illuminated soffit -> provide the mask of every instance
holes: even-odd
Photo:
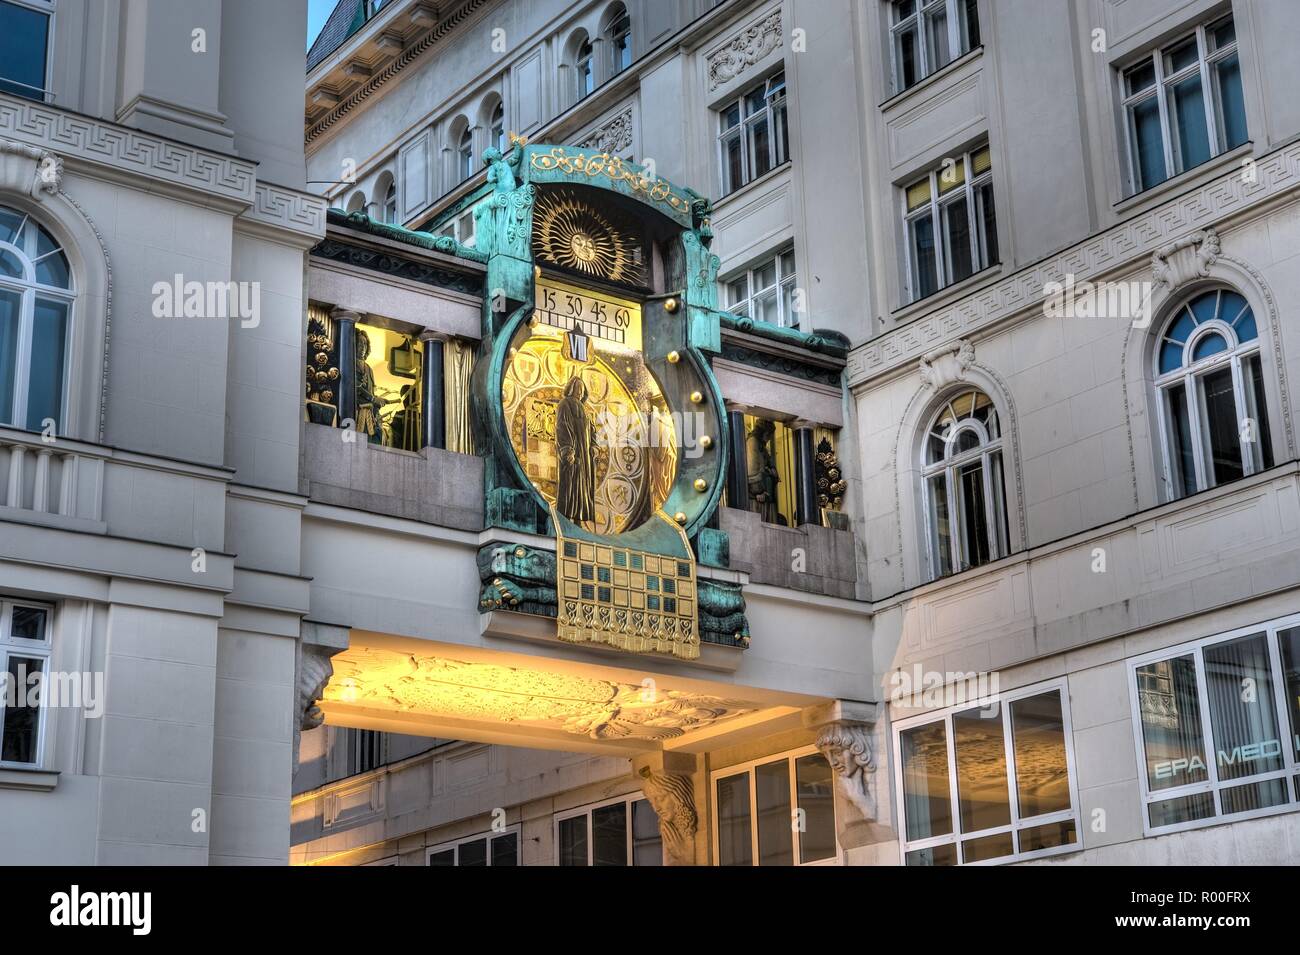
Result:
[[[760,709],[758,703],[675,690],[666,690],[575,675],[411,654],[379,648],[357,648],[333,658],[334,674],[324,693],[323,702],[465,720],[524,725],[532,728],[557,730],[598,740],[628,739],[669,740]]]

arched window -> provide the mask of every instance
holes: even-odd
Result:
[[[397,211],[397,192],[395,182],[390,182],[386,191],[383,206],[383,222],[397,225],[398,220]]]
[[[1008,528],[1003,471],[1002,435],[996,410],[990,398],[975,389],[962,392],[947,400],[934,418],[926,435],[922,455],[928,531],[927,535],[932,577],[939,577],[998,559],[1008,553]]]
[[[1164,326],[1156,346],[1155,371],[1168,485],[1173,499],[1228,482],[1272,466],[1273,461],[1257,326],[1253,311],[1242,295],[1222,287],[1201,293],[1179,306]]]
[[[625,6],[621,3],[615,5],[608,14],[605,35],[609,43],[611,62],[611,75],[617,75],[632,64],[632,41],[630,17]]]
[[[577,46],[574,62],[576,81],[576,97],[579,101],[593,92],[595,83],[594,68],[594,53],[593,46],[590,40],[584,36]]]
[[[456,169],[460,181],[467,179],[473,174],[474,168],[473,137],[473,131],[467,124],[458,137],[456,148]]]
[[[506,135],[504,102],[498,101],[492,111],[489,122],[491,144],[504,154],[506,150]]]
[[[43,430],[45,420],[52,419],[61,431],[67,382],[65,372],[70,337],[73,300],[73,279],[67,256],[50,233],[23,212],[0,205],[0,423],[35,431]]]
[[[366,198],[364,193],[360,191],[355,191],[349,199],[346,209],[348,213],[356,212],[365,210],[366,202]]]

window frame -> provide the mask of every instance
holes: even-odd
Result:
[[[581,39],[577,40],[574,45],[573,63],[575,83],[575,104],[582,101],[593,94],[598,84],[596,74],[595,45],[590,37],[584,35]]]
[[[1241,145],[1228,147],[1222,113],[1222,103],[1214,84],[1214,68],[1222,61],[1236,55],[1240,67],[1240,55],[1234,14],[1230,12],[1196,24],[1193,29],[1157,46],[1140,57],[1117,69],[1127,169],[1127,196],[1133,196],[1166,183]],[[1178,154],[1169,100],[1172,88],[1195,74],[1199,74],[1210,154],[1203,162],[1190,166],[1183,164]],[[1133,107],[1154,97],[1157,101],[1165,176],[1158,182],[1145,187],[1141,182],[1138,146]],[[1197,49],[1197,62],[1168,75],[1165,71],[1165,54],[1187,41],[1194,36]],[[1234,35],[1231,44],[1210,50],[1207,31],[1232,20]],[[1153,83],[1135,92],[1129,92],[1128,79],[1131,73],[1149,64],[1154,67]],[[1244,77],[1239,74],[1239,80],[1243,85],[1243,111],[1244,107]],[[1249,142],[1249,128],[1244,142]]]
[[[986,565],[1009,555],[1011,551],[1009,504],[1006,487],[1007,451],[1002,426],[1002,416],[993,397],[979,387],[969,387],[952,392],[927,419],[929,423],[922,436],[920,452],[921,490],[925,540],[931,581]],[[954,521],[961,512],[957,498],[957,472],[977,461],[981,462],[990,559],[976,565],[963,560],[962,545],[962,525]],[[936,516],[932,512],[929,490],[930,481],[942,474],[945,482],[945,494],[950,526],[953,530],[949,537],[951,571],[946,574],[940,573],[938,556],[935,552],[936,533]],[[981,395],[988,399],[998,424],[998,436],[990,436],[987,429],[973,414],[958,418],[952,404],[967,394]],[[927,462],[927,449],[930,436],[935,434],[938,422],[946,410],[952,411],[956,424],[945,441],[945,455],[937,462]],[[952,453],[958,435],[965,430],[974,431],[981,443],[971,450]],[[991,479],[993,474],[992,459],[995,454],[1000,456],[1001,498],[1000,505]]]
[[[902,183],[898,189],[903,228],[905,287],[909,305],[938,293],[1000,264],[1000,250],[995,247],[997,240],[997,201],[994,195],[994,242],[991,247],[978,195],[985,185],[993,188],[993,159],[990,143],[982,142],[951,157],[961,164],[963,179],[961,186],[953,186],[941,195],[938,187],[946,166],[942,164]],[[945,210],[960,202],[966,205],[972,267],[970,274],[959,278],[951,277]],[[928,217],[933,225],[935,288],[923,296],[920,292],[920,266],[915,253],[913,230],[916,223]],[[908,190],[928,179],[929,199],[914,210],[908,210]],[[988,150],[989,168],[972,175],[974,155]]]
[[[605,34],[609,44],[609,61],[610,77],[616,76],[629,69],[634,61],[632,45],[633,34],[630,13],[625,4],[619,4],[622,11],[608,18]],[[619,53],[626,50],[626,62],[621,62]]]
[[[40,690],[40,704],[37,708],[37,732],[34,747],[37,758],[30,762],[0,759],[0,769],[46,769],[46,743],[50,720],[48,715],[49,703],[46,694],[53,655],[53,630],[56,609],[54,605],[38,601],[3,596],[0,600],[0,673],[8,673],[9,657],[15,655],[42,660],[42,678]],[[42,640],[35,641],[12,637],[13,610],[16,606],[41,610],[46,614]],[[2,751],[6,710],[4,694],[0,693],[0,751]]]
[[[65,245],[43,220],[19,206],[0,204],[0,211],[22,216],[22,220],[16,238],[22,240],[29,227],[44,231],[57,248],[37,257],[26,249],[0,240],[0,252],[8,251],[17,256],[24,269],[22,279],[0,275],[0,290],[19,294],[19,301],[11,418],[8,422],[0,420],[2,426],[30,432],[26,425],[30,395],[32,352],[34,341],[36,301],[38,297],[56,301],[66,306],[66,315],[63,346],[63,368],[56,433],[64,434],[74,384],[70,376],[78,294],[76,270]],[[68,267],[68,284],[66,288],[39,283],[36,279],[36,266],[39,260],[61,253]]]
[[[1266,433],[1271,439],[1272,429],[1267,419],[1270,404],[1266,379],[1260,382],[1265,391],[1265,406],[1262,410],[1263,428],[1256,419],[1255,441],[1247,441],[1242,434],[1243,412],[1249,409],[1243,365],[1248,358],[1257,357],[1261,379],[1265,378],[1264,352],[1258,311],[1243,292],[1224,284],[1183,296],[1159,327],[1152,353],[1152,369],[1157,421],[1163,455],[1163,476],[1167,499],[1172,501],[1228,484],[1212,483],[1213,470],[1206,445],[1209,420],[1205,407],[1204,384],[1205,377],[1227,366],[1232,374],[1234,404],[1237,414],[1237,432],[1244,479],[1267,469],[1263,441]],[[1228,346],[1226,350],[1200,359],[1186,360],[1176,369],[1166,372],[1160,370],[1161,353],[1170,329],[1184,313],[1192,315],[1194,326],[1183,346],[1185,356],[1194,354],[1197,344],[1209,335],[1220,335]],[[1177,466],[1172,430],[1177,424],[1170,406],[1171,392],[1180,386],[1184,389],[1196,487],[1187,489]],[[1234,326],[1241,313],[1231,322],[1225,321],[1221,315],[1224,292],[1241,296],[1257,328],[1254,340],[1241,341]],[[1219,295],[1214,317],[1202,322],[1191,309],[1190,305],[1212,291]],[[1270,448],[1269,459],[1275,459]]]
[[[55,30],[56,26],[57,0],[2,0],[16,7],[23,7],[47,16],[43,87],[39,90],[32,89],[40,94],[38,98],[16,94],[8,94],[42,103],[54,103],[55,94],[52,88]],[[27,86],[15,80],[0,76],[4,81],[14,85]]]
[[[724,197],[775,171],[790,162],[788,79],[783,65],[770,75],[746,88],[715,108],[718,126],[718,146],[720,194]],[[761,125],[764,120],[768,125],[768,169],[759,175],[754,173],[755,155],[751,131]],[[740,139],[741,173],[739,182],[730,182],[727,159],[727,144],[734,139]],[[759,89],[763,89],[763,107],[747,113],[747,101]],[[727,126],[726,114],[733,109],[737,110],[738,122]]]
[[[1078,769],[1074,746],[1068,677],[1062,677],[1040,682],[894,721],[891,725],[897,805],[895,820],[898,827],[899,863],[905,866],[908,852],[950,844],[956,848],[958,867],[1000,865],[1081,851],[1085,850],[1078,787]],[[1061,704],[1062,726],[1071,804],[1069,809],[1022,818],[1020,814],[1011,712],[1011,703],[1057,691]],[[966,833],[961,830],[957,761],[952,719],[955,714],[994,706],[998,707],[1001,720],[1007,773],[1006,777],[1010,820],[1007,824]],[[907,836],[901,739],[905,731],[936,722],[944,723],[949,786],[949,805],[953,830],[947,834],[909,841]],[[1037,827],[1071,820],[1075,823],[1076,842],[1070,844],[1025,852],[1018,851],[1017,834]],[[1013,833],[1013,854],[970,863],[962,861],[962,843],[1004,833]]]
[[[488,117],[488,133],[491,145],[496,148],[504,154],[507,148],[506,121],[504,100],[498,99]]]
[[[732,314],[746,316],[756,321],[762,321],[753,315],[753,306],[760,297],[772,291],[776,291],[778,319],[777,327],[799,329],[799,312],[786,313],[786,290],[790,291],[791,299],[797,288],[798,264],[793,243],[786,243],[770,255],[765,255],[750,266],[736,272],[721,281],[724,298],[730,298],[730,286],[744,277],[747,291],[746,297],[736,302],[728,302],[724,308]],[[758,275],[769,264],[775,265],[775,284],[757,287]],[[783,261],[788,253],[792,263],[792,269],[787,275],[784,270]]]
[[[474,133],[473,126],[467,122],[457,136],[453,150],[457,186],[473,176],[475,171],[474,150]]]
[[[1125,664],[1140,789],[1140,800],[1144,838],[1281,814],[1300,810],[1300,766],[1288,734],[1300,731],[1300,727],[1294,728],[1286,706],[1287,692],[1282,665],[1280,631],[1300,625],[1300,612],[1226,631],[1127,658]],[[1216,746],[1204,659],[1205,648],[1264,633],[1269,660],[1269,674],[1274,686],[1274,704],[1279,734],[1284,734],[1281,749],[1284,768],[1229,780],[1219,780],[1218,759],[1211,756],[1211,746]],[[1150,792],[1144,734],[1138,690],[1137,669],[1148,664],[1162,662],[1191,654],[1195,665],[1201,738],[1201,754],[1205,759],[1207,774],[1206,781]],[[1221,791],[1269,781],[1275,778],[1283,779],[1288,801],[1280,805],[1228,814],[1222,812]],[[1205,793],[1211,792],[1215,811],[1211,816],[1155,827],[1150,824],[1149,807],[1154,803]]]
[[[486,867],[493,867],[492,843],[495,839],[513,834],[515,838],[515,867],[522,867],[522,844],[521,825],[517,823],[499,831],[489,830],[427,847],[425,851],[425,867],[432,867],[431,860],[434,855],[448,851],[453,851],[453,867],[460,867],[459,851],[461,846],[481,840],[486,841]]]
[[[398,218],[397,197],[397,190],[396,179],[390,181],[386,190],[382,205],[383,215],[383,221],[388,224],[401,225]]]
[[[755,768],[784,760],[787,764],[787,773],[790,785],[790,806],[792,814],[798,807],[796,761],[810,755],[826,756],[814,744],[771,754],[711,771],[709,777],[709,797],[712,834],[711,838],[712,867],[721,867],[717,791],[718,780],[744,774],[748,777],[751,867],[761,867],[759,852],[759,827],[755,824],[757,801]],[[840,843],[838,827],[840,818],[836,805],[834,768],[831,766],[832,792],[832,814],[834,825],[835,853],[829,857],[801,863],[801,833],[792,826],[791,857],[793,867],[818,867],[843,865],[845,848]]]
[[[966,0],[915,0],[912,13],[905,17],[899,17],[899,0],[889,0],[889,38],[891,73],[894,94],[898,94],[914,87],[976,48],[977,44],[971,44]],[[932,67],[925,20],[932,17],[940,8],[944,9],[950,54],[948,61],[940,66]],[[899,37],[910,28],[915,28],[917,35],[917,57],[918,75],[913,83],[904,86],[900,72]]]
[[[594,868],[594,842],[591,816],[594,811],[605,807],[622,803],[626,805],[625,815],[626,831],[626,867],[630,868],[637,867],[634,862],[633,821],[633,807],[636,803],[644,801],[654,810],[647,797],[640,790],[565,810],[554,812],[552,816],[553,855],[554,866],[561,867],[560,854],[560,839],[559,834],[561,822],[574,818],[585,817],[587,837],[587,858],[586,867]],[[661,842],[661,865],[667,865],[666,856]]]

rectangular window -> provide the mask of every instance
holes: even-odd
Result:
[[[349,728],[344,730],[344,739],[347,776],[368,772],[380,766],[385,762],[383,734],[377,731]]]
[[[43,605],[0,599],[0,674],[5,675],[0,682],[0,765],[41,766],[44,725],[44,710],[40,701],[41,681],[47,677],[50,658],[52,608]]]
[[[663,851],[657,816],[647,800],[638,792],[616,799],[557,814],[555,820],[556,859],[559,866],[663,866]]]
[[[52,14],[52,3],[47,0],[0,0],[0,91],[44,103],[48,89],[48,63]]]
[[[1242,818],[1292,810],[1300,804],[1300,672],[1297,667],[1300,644],[1300,619],[1292,617],[1152,653],[1129,661],[1139,763],[1143,768],[1144,828],[1148,835],[1213,824],[1225,817]]]
[[[1234,24],[1230,15],[1204,26],[1145,56],[1141,61],[1124,69],[1120,79],[1128,149],[1128,189],[1131,194],[1148,189],[1247,141],[1246,118]]]
[[[738,99],[719,109],[719,146],[722,177],[722,194],[726,195],[788,161],[789,151],[785,74],[780,73],[749,90]]]
[[[789,248],[763,261],[734,277],[723,281],[723,297],[728,311],[781,327],[799,327],[799,316],[794,309],[798,303],[796,295],[797,282],[794,251]]]
[[[1074,792],[1074,773],[1065,682],[1056,681],[895,723],[903,860],[906,865],[948,865],[1012,861],[1080,849],[1078,802]]]
[[[833,771],[823,754],[811,748],[716,771],[712,776],[714,791],[715,860],[720,866],[780,866],[835,863],[838,859],[833,792]]]
[[[426,862],[427,866],[520,866],[520,831],[517,825],[498,832],[483,833],[427,849]]]
[[[901,92],[981,44],[976,0],[894,0],[891,4],[891,51],[894,91]]]
[[[946,159],[943,164],[902,189],[903,215],[907,249],[906,276],[909,301],[917,301],[952,283],[960,281],[999,262],[991,166],[991,152],[987,144],[970,152]]]

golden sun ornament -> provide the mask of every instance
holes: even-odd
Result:
[[[617,227],[601,212],[578,198],[569,190],[547,190],[538,197],[534,213],[534,252],[537,257],[561,267],[594,277],[619,282],[638,284],[642,279],[639,246],[635,238]]]

